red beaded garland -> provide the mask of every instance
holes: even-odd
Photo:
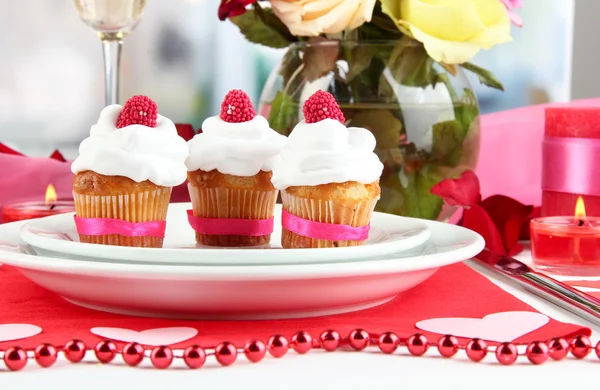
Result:
[[[549,356],[554,360],[561,360],[566,357],[569,351],[569,343],[563,338],[554,338],[548,343],[549,351]]]
[[[548,360],[549,356],[549,348],[547,344],[542,342],[533,342],[527,346],[526,351],[526,355],[530,362],[536,365],[541,364]]]
[[[267,344],[267,348],[269,352],[273,357],[278,358],[282,357],[288,352],[289,348],[289,344],[288,339],[281,335],[274,335],[268,340]]]
[[[517,359],[518,355],[518,351],[515,345],[511,343],[505,342],[498,345],[495,352],[496,357],[499,363],[503,365],[510,365],[514,363]]]
[[[171,364],[174,356],[172,351],[170,347],[164,346],[158,346],[152,350],[150,357],[153,366],[159,369],[164,369],[168,368]]]
[[[487,349],[488,345],[485,341],[478,338],[474,338],[468,342],[465,348],[466,353],[469,359],[475,362],[480,362],[486,357],[487,353]]]
[[[185,363],[188,367],[192,369],[196,369],[201,368],[204,364],[206,360],[206,354],[205,350],[201,347],[197,345],[193,345],[188,347],[184,350],[183,357]]]
[[[122,350],[122,357],[125,363],[131,366],[137,366],[143,361],[145,352],[143,347],[139,344],[134,342],[135,343],[129,343],[124,346]]]
[[[445,335],[438,340],[437,345],[438,350],[440,354],[444,357],[449,358],[455,355],[458,351],[459,347],[459,343],[457,338],[451,335]]]
[[[356,329],[351,331],[348,337],[348,341],[351,347],[356,350],[360,351],[364,349],[369,345],[369,341],[370,335],[366,330],[362,329]]]
[[[73,363],[80,362],[85,357],[86,351],[86,346],[82,341],[74,339],[67,342],[63,348],[63,352],[66,359]]]
[[[35,348],[34,353],[35,359],[39,366],[46,368],[49,367],[55,363],[57,359],[57,350],[53,345],[49,344],[40,344]]]
[[[563,338],[554,338],[547,343],[538,341],[531,343],[527,346],[524,354],[532,364],[537,365],[544,363],[549,359],[562,360],[570,350],[574,357],[582,360],[594,349],[600,359],[600,341],[594,346],[586,335],[580,335],[568,342]],[[259,340],[247,341],[243,350],[249,361],[258,362],[263,359],[268,350],[274,357],[281,357],[286,354],[290,347],[300,354],[306,353],[316,344],[308,332],[298,332],[292,336],[290,343],[283,335],[273,335],[266,344]],[[3,352],[3,360],[8,370],[17,371],[26,366],[28,356],[26,351],[18,347],[12,347]],[[52,344],[40,344],[33,351],[36,362],[42,367],[50,367],[56,362],[58,351]],[[215,346],[214,353],[217,360],[223,367],[233,364],[237,358],[238,350],[232,343],[225,342]],[[488,344],[483,340],[474,337],[463,347],[469,359],[475,362],[481,361],[487,356]],[[503,365],[511,365],[517,360],[519,353],[515,344],[505,341],[496,347],[495,354],[499,363]],[[182,357],[186,365],[192,369],[202,367],[206,360],[206,351],[199,346],[193,345],[185,349]],[[161,346],[153,349],[150,356],[154,368],[163,369],[170,367],[174,358],[173,352],[169,347]],[[145,350],[139,343],[127,343],[121,352],[124,362],[131,366],[137,366],[143,361]],[[93,348],[98,361],[105,364],[111,362],[117,354],[116,344],[109,340],[103,340]],[[78,340],[69,340],[62,349],[66,359],[72,362],[78,362],[83,359],[86,351],[85,344]],[[444,335],[436,344],[440,355],[447,358],[454,356],[460,348],[458,340],[454,335]],[[406,340],[406,345],[411,355],[422,356],[428,351],[429,342],[423,334],[414,334]],[[401,343],[400,337],[391,332],[384,332],[377,339],[377,345],[384,354],[392,354]],[[364,350],[370,344],[370,335],[365,329],[354,329],[348,336],[348,344],[356,350]],[[326,330],[319,337],[320,346],[327,351],[334,351],[341,345],[341,337],[336,330]]]
[[[578,359],[582,359],[586,357],[590,353],[592,348],[592,344],[588,337],[583,335],[579,335],[581,336],[577,336],[571,340],[570,347],[571,354]]]
[[[306,332],[302,331],[297,333],[292,336],[290,346],[299,354],[304,354],[310,351],[312,347],[313,340],[310,334]]]
[[[228,366],[234,363],[237,357],[237,348],[232,344],[228,342],[223,342],[215,347],[215,356],[217,360],[220,364],[224,366]]]
[[[382,333],[378,339],[378,346],[381,351],[386,354],[390,354],[396,351],[399,345],[400,341],[399,337],[394,333],[390,332]]]
[[[320,334],[319,340],[321,347],[325,350],[329,352],[335,351],[339,347],[341,340],[340,334],[334,330],[327,330]]]
[[[244,347],[244,353],[247,359],[252,362],[256,363],[260,361],[265,357],[267,349],[265,343],[260,340],[256,340],[252,341],[248,341]]]
[[[407,348],[412,355],[416,356],[420,356],[424,355],[427,351],[429,347],[428,340],[425,335],[419,334],[414,334],[408,338],[407,343]]]
[[[106,340],[104,340],[97,343],[94,349],[95,354],[98,360],[102,363],[106,364],[111,362],[115,357],[117,353],[117,348],[114,342]]]
[[[20,370],[26,366],[28,358],[26,352],[22,349],[18,347],[12,347],[7,349],[4,353],[3,359],[5,364],[8,369],[12,371],[16,371]]]

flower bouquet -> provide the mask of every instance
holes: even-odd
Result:
[[[260,3],[255,0],[223,0],[219,8],[219,18],[231,20],[250,42],[287,50],[278,66],[274,69],[261,94],[259,109],[275,130],[287,136],[302,117],[301,107],[305,99],[320,88],[332,93],[342,108],[348,126],[365,127],[372,131],[377,141],[376,152],[385,166],[381,179],[382,195],[377,207],[377,211],[430,219],[447,219],[454,210],[444,205],[442,198],[431,193],[431,187],[445,179],[458,177],[464,172],[475,167],[479,149],[479,107],[465,72],[473,72],[484,85],[503,90],[502,84],[488,71],[469,62],[478,51],[511,40],[510,29],[511,21],[519,26],[521,22],[513,10],[521,6],[522,0],[275,0]]]

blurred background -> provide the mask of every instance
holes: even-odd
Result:
[[[46,156],[58,147],[68,159],[76,156],[78,143],[86,137],[104,105],[103,62],[100,42],[94,32],[79,19],[73,2],[68,0],[0,0],[0,141],[24,153],[35,156]],[[143,18],[132,34],[125,39],[121,67],[121,102],[136,94],[149,94],[158,104],[160,113],[179,123],[191,123],[197,129],[206,117],[217,113],[222,99],[228,90],[238,87],[247,91],[256,106],[264,82],[284,51],[247,43],[232,23],[219,21],[217,14],[219,0],[149,0]],[[492,71],[504,84],[506,91],[502,93],[480,85],[477,80],[472,80],[484,113],[551,101],[568,101],[571,97],[571,58],[573,34],[574,0],[525,0],[524,8],[518,11],[525,23],[522,29],[513,27],[513,42],[495,47],[490,52],[481,52],[473,61]],[[580,0],[581,2],[600,3],[596,0]]]

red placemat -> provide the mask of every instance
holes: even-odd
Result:
[[[401,337],[407,337],[417,332],[425,334],[430,340],[437,340],[440,334],[421,331],[414,325],[421,320],[443,317],[466,317],[481,318],[489,314],[512,311],[537,312],[533,308],[496,286],[487,279],[462,263],[443,268],[422,284],[404,293],[385,305],[353,313],[304,319],[256,321],[185,321],[134,317],[107,313],[81,308],[67,302],[60,297],[32,283],[12,267],[0,266],[0,325],[22,323],[36,325],[42,328],[42,332],[35,336],[15,341],[0,342],[0,349],[15,345],[25,348],[32,348],[43,342],[61,345],[70,339],[77,338],[92,345],[101,339],[89,331],[95,327],[116,327],[138,331],[169,327],[190,327],[199,330],[197,335],[182,342],[171,344],[175,348],[195,343],[207,348],[223,341],[229,341],[240,346],[249,339],[265,339],[277,333],[288,337],[300,330],[309,332],[314,337],[326,329],[334,329],[344,335],[357,328],[362,328],[374,334],[390,331]],[[540,328],[510,341],[523,343],[560,337],[572,338],[576,335],[591,335],[590,329],[576,325],[551,320]]]

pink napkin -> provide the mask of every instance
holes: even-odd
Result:
[[[544,135],[544,117],[546,108],[552,106],[600,106],[600,99],[591,99],[574,101],[569,103],[552,103],[525,107],[483,115],[481,119],[481,147],[480,158],[476,169],[476,173],[480,181],[482,198],[486,198],[495,195],[505,195],[513,198],[524,204],[541,205],[541,145]]]
[[[58,198],[63,200],[72,199],[72,184],[74,176],[70,169],[71,161],[65,161],[57,150],[50,158],[35,158],[25,156],[0,143],[0,208],[6,204],[25,201],[43,201],[48,184],[52,184],[56,189]],[[173,189],[171,202],[189,202],[187,182]],[[176,124],[179,135],[187,141],[193,137],[195,133],[191,125]]]

